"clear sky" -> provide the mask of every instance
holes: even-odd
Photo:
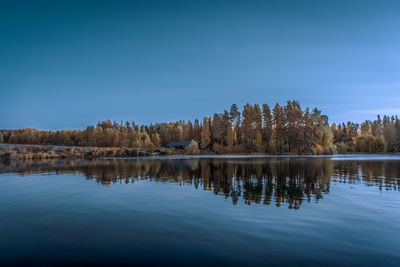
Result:
[[[299,100],[304,108],[317,106],[334,122],[374,119],[377,113],[400,114],[400,1],[320,1],[168,1],[12,1],[0,0],[0,128],[15,128],[30,127],[43,129],[82,128],[104,119],[131,121],[146,123],[194,119],[222,111],[235,102],[241,107],[246,103],[284,103],[288,100]]]

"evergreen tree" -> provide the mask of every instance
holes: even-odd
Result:
[[[279,154],[284,152],[285,132],[285,124],[284,126],[285,121],[284,112],[280,105],[277,102],[273,110],[273,119],[275,131],[275,142],[276,150]]]
[[[205,117],[203,122],[203,126],[201,134],[201,147],[204,149],[208,148],[211,142],[211,125],[210,118]]]
[[[263,108],[262,112],[264,129],[264,138],[266,146],[266,150],[268,151],[270,143],[272,132],[272,116],[270,108],[268,104],[263,104]]]

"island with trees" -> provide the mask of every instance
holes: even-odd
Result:
[[[298,101],[288,101],[285,105],[275,104],[272,108],[268,104],[258,105],[245,104],[241,112],[235,103],[229,109],[221,113],[216,113],[211,117],[206,117],[202,120],[169,122],[146,125],[139,125],[132,122],[119,123],[108,120],[100,122],[95,126],[89,126],[83,130],[64,130],[52,131],[32,129],[0,130],[0,158],[37,158],[66,157],[70,156],[81,157],[168,155],[169,154],[217,154],[232,153],[243,154],[252,153],[275,154],[319,154],[352,153],[360,152],[367,153],[393,153],[400,152],[400,122],[397,116],[377,116],[377,120],[371,121],[367,120],[361,124],[350,122],[338,124],[330,124],[327,116],[322,114],[317,108],[311,110],[307,108],[303,110]],[[180,146],[174,147],[174,142]]]

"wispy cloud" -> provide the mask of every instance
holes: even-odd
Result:
[[[383,109],[367,109],[353,110],[352,112],[359,114],[374,115],[395,115],[400,114],[400,108],[385,108]]]

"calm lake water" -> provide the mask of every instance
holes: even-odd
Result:
[[[121,159],[17,161],[0,162],[0,265],[43,265],[98,264],[123,265],[135,264],[158,265],[226,265],[345,266],[400,266],[400,156],[358,156],[325,157],[225,157]]]

